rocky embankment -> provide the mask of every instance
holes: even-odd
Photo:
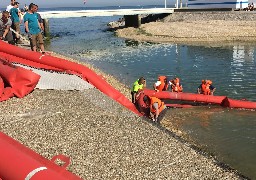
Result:
[[[205,11],[207,12],[176,12],[168,16],[161,21],[144,24],[139,28],[134,28],[130,27],[122,29],[116,30],[117,36],[122,37],[128,39],[139,41],[156,42],[170,42],[190,44],[201,43],[235,42],[237,41],[242,42],[244,41],[253,43],[256,39],[256,13],[249,11],[237,11],[211,12]]]

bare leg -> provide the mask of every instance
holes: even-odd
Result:
[[[44,45],[45,44],[40,44],[40,48],[42,52],[45,52]]]

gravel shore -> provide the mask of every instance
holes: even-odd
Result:
[[[243,179],[234,172],[223,168],[212,158],[205,155],[201,152],[191,148],[190,144],[183,141],[173,133],[156,124],[150,122],[144,118],[140,118],[107,97],[96,89],[92,89],[84,91],[73,91],[39,90],[37,89],[23,99],[13,98],[0,104],[1,131],[12,137],[43,156],[49,159],[55,155],[62,154],[71,157],[72,163],[68,169],[75,174],[85,179]]]
[[[1,111],[0,115],[1,131],[5,133],[46,158],[51,159],[54,155],[61,154],[71,157],[72,162],[68,170],[84,179],[246,179],[235,171],[222,165],[212,157],[199,150],[181,138],[178,131],[167,130],[162,123],[158,124],[150,122],[147,118],[137,116],[122,106],[94,88],[82,91],[41,90],[37,89],[22,99],[14,98],[0,103],[0,107]],[[113,86],[130,98],[129,88],[121,84],[114,78],[101,72],[101,71],[90,67],[100,74]],[[167,114],[171,115],[173,110],[169,110]]]
[[[217,44],[221,44],[239,42],[255,43],[256,37],[256,24],[254,23],[256,19],[256,13],[252,12],[242,11],[233,11],[229,12],[176,12],[172,14],[160,21],[142,24],[140,28],[132,28],[132,27],[120,29],[116,31],[117,36],[124,38],[138,41],[157,42],[164,43],[168,42],[186,44],[191,44],[195,45],[204,44],[208,45]]]

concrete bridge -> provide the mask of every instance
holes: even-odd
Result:
[[[60,18],[79,17],[84,17],[103,16],[113,16],[132,15],[152,14],[162,14],[166,13],[170,14],[174,12],[174,8],[151,8],[149,9],[122,9],[102,10],[90,10],[70,11],[53,11],[39,12],[43,19],[44,18],[48,19],[49,18]]]
[[[171,14],[174,12],[174,8],[152,8],[148,9],[122,9],[102,10],[90,10],[70,11],[54,11],[40,12],[40,16],[41,15],[43,19],[56,18],[63,18],[80,17],[84,17],[103,16],[124,16],[125,18],[125,23],[127,27],[139,27],[141,24],[141,15],[150,14]]]

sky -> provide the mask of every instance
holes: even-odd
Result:
[[[45,7],[49,8],[50,7],[76,7],[85,6],[89,7],[106,6],[129,6],[148,5],[164,5],[165,1],[166,0],[85,0],[87,1],[85,5],[84,4],[84,0],[31,0],[15,0],[20,3],[20,7],[22,7],[26,4],[29,5],[30,3],[34,3],[43,8]],[[10,0],[0,0],[0,8],[4,8],[8,5],[10,4]],[[170,5],[171,3],[172,2],[169,2],[173,0],[167,0]]]

